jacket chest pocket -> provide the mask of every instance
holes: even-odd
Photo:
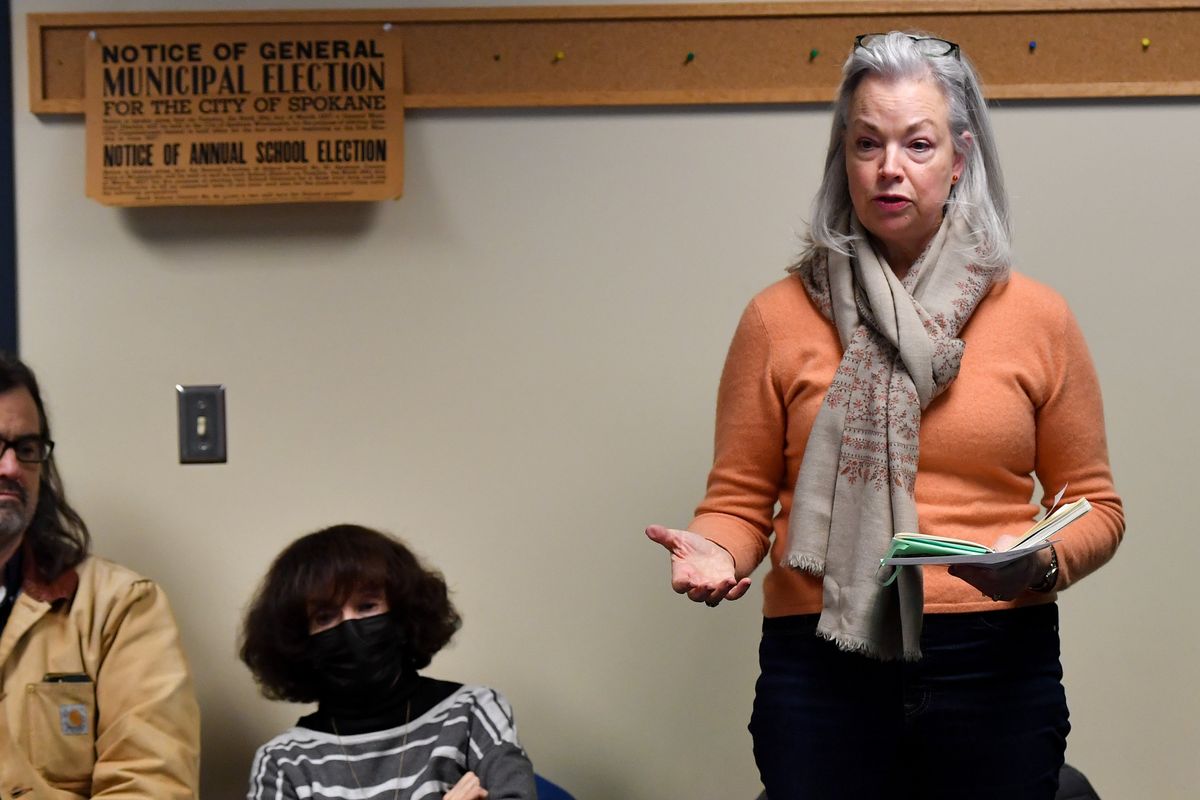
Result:
[[[95,684],[85,675],[46,676],[52,680],[26,685],[27,717],[30,756],[33,765],[46,780],[63,788],[89,790],[95,761]]]

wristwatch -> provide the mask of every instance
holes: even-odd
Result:
[[[1029,587],[1032,591],[1040,593],[1048,593],[1054,590],[1058,580],[1059,570],[1059,564],[1056,550],[1053,544],[1049,545],[1050,555],[1050,560],[1046,570],[1038,582]]]

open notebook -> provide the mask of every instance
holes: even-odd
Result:
[[[985,566],[998,566],[1050,545],[1052,536],[1088,512],[1092,507],[1086,498],[1080,499],[1053,510],[1040,520],[1009,548],[998,551],[976,542],[954,538],[915,533],[898,533],[893,536],[891,545],[880,566],[896,566],[922,564],[971,564]]]

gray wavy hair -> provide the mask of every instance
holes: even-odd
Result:
[[[948,102],[950,127],[955,151],[966,158],[963,171],[947,202],[946,212],[963,214],[975,238],[976,262],[981,266],[1008,266],[1011,259],[1011,232],[1008,201],[992,128],[977,73],[964,54],[928,55],[918,40],[929,35],[894,31],[872,40],[869,45],[854,47],[843,67],[843,78],[837,96],[824,176],[813,204],[809,230],[804,242],[804,250],[793,270],[830,250],[849,255],[852,238],[838,226],[852,208],[846,170],[845,137],[851,100],[856,89],[868,75],[887,80],[932,78]],[[972,134],[973,144],[961,136],[967,130]]]

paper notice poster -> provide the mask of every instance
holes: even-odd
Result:
[[[87,196],[112,206],[200,205],[382,200],[399,197],[403,188],[403,73],[399,30],[383,25],[290,25],[185,25],[170,27],[101,28],[88,38],[86,56]]]

